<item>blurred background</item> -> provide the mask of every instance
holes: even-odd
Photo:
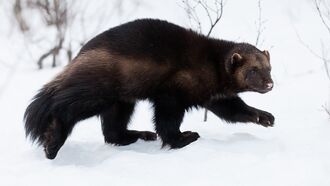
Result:
[[[161,180],[161,174],[151,171],[137,173],[141,166],[160,166],[165,170],[169,169],[170,163],[185,167],[174,170],[169,174],[178,182],[165,181],[160,184],[188,183],[177,175],[184,170],[190,177],[189,185],[202,185],[206,179],[215,186],[220,175],[224,175],[221,179],[229,185],[329,185],[330,163],[328,159],[330,152],[329,128],[330,124],[330,0],[160,0],[38,0],[0,0],[0,134],[1,174],[7,175],[6,184],[21,185],[27,180],[37,179],[36,175],[49,176],[54,173],[65,177],[65,173],[76,173],[79,185],[86,185],[91,177],[80,178],[81,167],[97,166],[103,168],[93,174],[100,173],[103,180],[109,179],[100,170],[106,170],[115,175],[119,174],[121,165],[112,167],[113,157],[108,154],[119,155],[134,165],[125,168],[140,176],[133,180],[136,185],[147,185],[143,180],[144,173],[152,176],[146,180]],[[43,158],[42,149],[32,148],[29,142],[24,139],[23,114],[26,107],[41,86],[50,80],[65,67],[87,41],[107,29],[140,18],[152,18],[163,19],[211,37],[241,42],[247,42],[257,46],[260,50],[270,50],[272,73],[275,84],[273,91],[264,95],[253,93],[245,93],[241,95],[248,104],[274,113],[276,119],[275,128],[266,130],[257,126],[233,125],[222,125],[223,122],[210,113],[207,122],[203,122],[204,110],[194,110],[186,116],[182,126],[183,129],[199,131],[203,139],[191,146],[200,150],[187,148],[176,155],[160,150],[160,142],[150,146],[141,143],[125,148],[115,148],[111,150],[104,148],[100,125],[79,125],[67,142],[55,163],[50,163]],[[131,126],[136,129],[153,130],[151,109],[147,102],[141,102],[136,110]],[[191,166],[199,166],[202,171],[195,175]],[[15,180],[15,176],[26,175],[26,171],[31,173],[22,180]],[[81,123],[99,123],[97,117]],[[235,169],[244,170],[250,174],[238,174]],[[200,157],[207,155],[200,152],[209,152],[207,161]],[[141,150],[148,155],[148,162],[141,154]],[[63,166],[74,166],[69,170],[62,170]],[[270,178],[270,174],[276,174],[280,179]],[[51,173],[40,171],[40,165]],[[284,184],[279,180],[288,179],[292,179]],[[264,176],[257,183],[257,175]],[[285,171],[280,167],[290,165]],[[240,164],[244,160],[252,163]],[[119,176],[113,178],[120,182]],[[188,158],[192,162],[184,163]],[[95,160],[93,155],[100,157]]]

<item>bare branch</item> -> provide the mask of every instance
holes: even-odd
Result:
[[[209,7],[205,4],[200,1],[197,2],[204,8],[204,9],[206,13],[208,18],[211,25],[213,25],[213,21],[212,17],[210,13]],[[209,36],[209,35],[210,34],[206,35]]]
[[[44,21],[46,27],[51,27],[56,29],[55,38],[55,45],[53,46],[46,52],[40,56],[37,63],[40,70],[43,66],[43,61],[48,57],[52,56],[52,67],[57,66],[57,57],[59,54],[60,50],[67,50],[62,46],[66,38],[66,32],[68,23],[71,18],[72,20],[74,16],[69,17],[68,11],[69,7],[67,1],[63,0],[28,0],[24,2],[25,8],[33,9],[40,13],[41,16]],[[21,12],[22,3],[18,0],[16,0],[14,11],[15,10],[20,13],[14,15],[22,15]],[[17,19],[21,19],[17,16],[16,17]],[[23,18],[20,20],[24,20]]]
[[[256,39],[255,44],[257,47],[260,43],[260,38],[262,34],[265,29],[264,22],[265,24],[265,20],[262,19],[262,6],[261,2],[263,1],[259,0],[258,1],[258,19],[256,25],[257,23],[257,35]]]
[[[221,19],[223,14],[223,9],[224,3],[223,5],[223,0],[221,0],[219,4],[220,8],[218,9],[217,7],[216,13],[216,17],[214,22],[212,23],[211,21],[211,26],[207,34],[207,37],[209,37],[215,27]],[[217,0],[216,2],[218,2]]]
[[[57,66],[56,59],[59,53],[59,52],[62,48],[63,43],[64,39],[65,38],[60,38],[60,40],[58,44],[53,48],[52,48],[47,52],[42,55],[39,59],[37,63],[40,70],[41,69],[43,68],[43,62],[47,57],[51,56],[53,57],[52,66],[52,67],[56,67]]]
[[[202,33],[202,28],[201,24],[200,19],[197,13],[196,8],[199,5],[195,2],[197,1],[194,1],[195,3],[193,6],[189,0],[184,0],[182,1],[184,5],[183,8],[185,11],[188,17],[190,24],[191,28],[192,26],[193,28],[195,23],[197,26],[197,28],[196,28],[199,33]]]
[[[320,8],[320,2],[322,1],[314,0],[314,3],[316,7],[318,14],[323,24],[328,31],[329,35],[330,33],[330,27],[326,21],[325,20],[324,14],[322,12]],[[329,17],[328,18],[329,20]]]
[[[330,19],[330,10],[329,5],[326,4],[326,2],[323,2],[323,5],[321,0],[314,0],[314,3],[318,14],[324,26],[328,32],[329,37],[330,35],[330,27],[329,23]],[[330,81],[330,74],[329,67],[330,59],[327,59],[326,54],[325,47],[323,43],[324,42],[321,42],[322,54],[321,58],[323,62],[326,72],[327,76],[329,79]],[[326,10],[326,13],[323,13],[322,8]],[[327,19],[328,21],[325,20]]]
[[[14,4],[14,6],[13,10],[15,18],[18,23],[19,27],[21,31],[22,32],[24,33],[29,30],[29,27],[26,22],[22,14],[22,5],[21,0],[16,0]]]
[[[58,55],[66,55],[67,59],[72,59],[72,53],[73,49],[76,45],[75,44],[83,45],[87,39],[87,35],[85,31],[85,16],[86,11],[92,2],[90,3],[83,3],[74,1],[64,0],[16,0],[16,5],[12,7],[19,25],[20,24],[24,26],[20,26],[21,30],[27,30],[29,26],[33,27],[33,24],[29,25],[29,22],[22,24],[31,19],[24,14],[24,11],[32,10],[40,15],[36,18],[40,18],[41,24],[37,24],[43,29],[52,30],[53,36],[54,37],[45,36],[31,31],[29,34],[24,34],[24,39],[29,39],[29,44],[33,44],[35,47],[38,44],[42,44],[42,50],[46,41],[49,41],[49,48],[35,60],[39,68],[42,68],[45,60],[52,57],[52,66],[54,67],[58,65]],[[123,9],[124,3],[120,0],[116,0],[114,5],[109,3],[113,9],[104,8],[104,4],[100,3],[100,7],[97,11],[100,18],[96,23],[98,23],[94,30],[94,34],[100,31],[101,27],[104,26],[106,21],[109,21],[109,17],[115,13],[121,14]],[[76,18],[80,19],[81,27],[82,37],[71,35],[71,31],[76,28],[74,22]],[[141,5],[140,0],[134,0],[134,9]],[[80,5],[85,6],[78,9],[83,11],[78,12],[76,8]],[[36,40],[33,36],[38,36]]]
[[[324,65],[327,76],[329,79],[330,81],[330,73],[328,63],[329,65],[330,60],[329,60],[324,56],[326,56],[326,52],[327,52],[325,49],[324,43],[321,41],[322,54],[323,60]]]
[[[214,0],[214,8],[211,7],[206,0],[183,0],[184,7],[183,7],[186,12],[187,15],[190,22],[192,28],[194,24],[197,25],[197,29],[199,33],[202,33],[202,24],[200,20],[201,15],[196,12],[201,9],[206,15],[209,21],[210,26],[206,34],[207,37],[209,37],[213,30],[221,19],[223,14],[224,1],[222,0]]]
[[[326,113],[330,116],[330,109],[328,108],[326,108],[328,107],[324,105],[322,106]]]

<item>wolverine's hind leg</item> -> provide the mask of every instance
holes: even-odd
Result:
[[[135,106],[135,103],[121,102],[117,102],[108,109],[100,114],[105,142],[110,143],[117,145],[127,145],[136,142],[139,138],[147,141],[156,140],[157,136],[155,133],[147,131],[143,131],[127,130],[127,126],[129,122]]]
[[[181,148],[195,141],[199,138],[199,134],[196,132],[187,131],[183,132],[180,131],[180,126],[184,116],[185,112],[185,108],[183,104],[177,99],[173,96],[169,96],[165,95],[167,96],[162,96],[154,100],[154,120],[156,127],[157,134],[160,136],[163,142],[163,146],[169,145],[173,149],[177,148]]]
[[[51,124],[50,124],[46,130],[46,131],[43,136],[44,140],[43,145],[46,157],[49,159],[54,159],[56,156],[59,150],[63,145],[66,140],[71,129],[66,128],[62,123],[55,119],[54,118]]]

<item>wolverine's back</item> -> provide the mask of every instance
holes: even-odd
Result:
[[[110,29],[106,31],[89,41],[80,51],[83,52],[91,49],[103,47],[103,48],[121,55],[145,58],[150,57],[156,61],[161,62],[167,59],[176,59],[181,58],[183,54],[185,54],[187,49],[196,44],[196,39],[205,38],[192,31],[166,21],[153,19],[141,19],[126,23]]]

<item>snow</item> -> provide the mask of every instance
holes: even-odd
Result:
[[[297,39],[292,25],[298,29],[309,44],[315,48],[319,47],[319,42],[322,37],[323,29],[309,1],[283,1],[263,1],[264,6],[263,13],[267,21],[262,48],[270,49],[275,84],[274,90],[266,94],[248,93],[242,94],[243,99],[250,105],[273,113],[276,119],[274,128],[265,128],[252,124],[227,124],[209,112],[209,120],[204,124],[202,110],[194,110],[186,115],[181,129],[199,132],[201,138],[187,147],[177,150],[162,149],[160,140],[152,142],[139,141],[131,145],[121,147],[104,144],[99,120],[95,117],[79,123],[59,153],[56,159],[52,161],[45,158],[42,150],[25,139],[22,117],[28,103],[39,88],[61,71],[63,67],[52,69],[36,70],[36,66],[26,53],[24,44],[20,35],[14,32],[11,36],[0,35],[0,63],[5,61],[9,68],[0,64],[0,185],[6,186],[31,185],[82,185],[111,185],[115,186],[128,185],[144,186],[153,185],[197,185],[260,186],[266,185],[283,186],[304,185],[330,186],[330,119],[322,107],[330,104],[330,83],[322,67],[322,63],[306,50]],[[237,1],[228,0],[226,6],[223,21],[212,36],[241,41],[254,42],[257,1]],[[137,17],[160,17],[184,26],[189,26],[177,1],[172,0],[166,3],[143,1],[147,4],[139,8],[129,19],[131,20]],[[141,102],[136,109],[130,128],[138,130],[153,130],[151,106],[148,102]],[[113,20],[101,29],[127,21],[122,18],[117,21]],[[13,28],[6,29],[2,27],[0,32],[9,33]],[[0,20],[2,25],[9,24],[10,20]],[[246,16],[236,14],[250,10]],[[95,35],[95,30],[85,30]],[[32,54],[39,54],[34,48]],[[315,37],[314,32],[320,33]],[[170,8],[169,13],[165,7]],[[98,8],[103,6],[93,5]]]

